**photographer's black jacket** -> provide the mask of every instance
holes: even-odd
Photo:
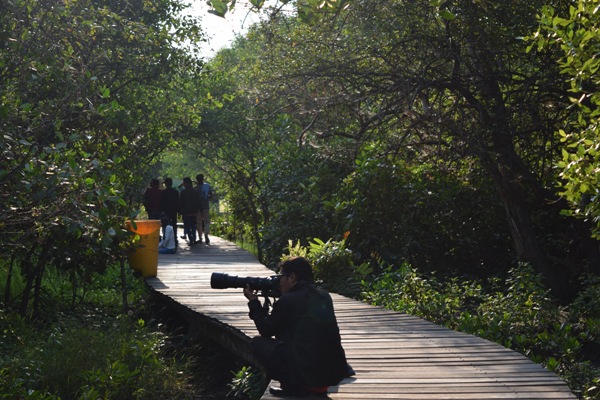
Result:
[[[294,287],[275,302],[270,314],[263,308],[259,300],[252,300],[248,304],[250,310],[249,315],[254,322],[261,336],[269,337],[273,336],[283,342],[283,352],[289,373],[295,384],[305,387],[317,387],[337,385],[346,375],[347,365],[331,297],[327,292],[306,281],[298,281]]]

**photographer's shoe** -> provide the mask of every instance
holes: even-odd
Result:
[[[355,371],[353,369],[350,364],[347,364],[347,369],[346,376],[348,377],[356,375]]]
[[[271,387],[269,390],[270,394],[275,397],[282,398],[299,398],[308,397],[310,393],[309,394],[308,390],[296,388],[292,389],[286,389]]]
[[[324,386],[322,387],[311,387],[307,388],[308,392],[310,393],[311,397],[318,397],[327,398],[329,386]]]

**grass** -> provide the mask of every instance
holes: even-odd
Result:
[[[128,300],[129,312],[123,312],[121,292],[118,266],[95,278],[87,289],[84,299],[73,306],[65,288],[66,283],[56,271],[50,272],[45,284],[43,317],[33,320],[22,318],[12,311],[11,304],[3,304],[0,308],[0,399],[124,399],[198,399],[223,398],[239,361],[211,343],[193,342],[187,339],[180,321],[165,322],[156,310],[162,306],[156,304],[142,281],[127,273]]]

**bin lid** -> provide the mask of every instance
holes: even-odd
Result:
[[[131,221],[126,221],[125,225],[126,229],[139,235],[144,235],[149,234],[155,232],[160,229],[161,225],[161,220],[135,220],[134,222],[136,226],[135,230]]]

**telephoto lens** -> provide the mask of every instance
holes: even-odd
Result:
[[[269,277],[242,277],[229,275],[225,273],[213,272],[211,276],[211,288],[216,289],[239,288],[245,288],[248,286],[253,290],[260,290],[262,296],[275,297],[280,297],[281,295],[279,287],[280,276],[276,275]]]

